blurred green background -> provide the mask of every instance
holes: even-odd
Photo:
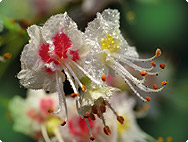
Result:
[[[148,55],[152,55],[157,47],[162,48],[163,55],[159,59],[167,65],[166,70],[162,73],[163,80],[168,79],[169,84],[163,91],[152,100],[150,113],[144,118],[137,120],[141,128],[156,139],[160,136],[165,138],[171,136],[174,142],[185,142],[188,138],[188,76],[187,72],[188,66],[187,62],[188,58],[188,3],[184,0],[102,0],[23,0],[3,0],[0,4],[0,56],[7,52],[11,53],[12,57],[5,62],[0,62],[0,139],[4,142],[34,142],[35,140],[21,134],[13,131],[12,126],[13,122],[8,111],[8,102],[13,96],[18,95],[25,97],[25,91],[27,90],[20,86],[16,75],[20,70],[20,63],[19,58],[24,45],[28,42],[29,38],[25,30],[30,24],[35,24],[42,25],[51,15],[67,11],[72,18],[77,22],[80,29],[83,30],[89,21],[90,21],[94,18],[97,11],[101,12],[106,8],[115,8],[119,10],[121,14],[121,31],[131,45],[136,46],[137,50],[141,56]]]

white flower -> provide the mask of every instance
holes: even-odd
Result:
[[[125,121],[125,123],[121,125],[118,122],[116,126],[114,121],[112,121],[110,122],[114,124],[114,126],[112,126],[117,128],[118,137],[116,141],[121,142],[157,142],[156,140],[147,134],[143,131],[141,129],[138,125],[136,121],[135,113],[134,111],[135,101],[134,99],[127,96],[126,92],[122,92],[113,96],[111,99],[111,103],[113,107],[117,112],[117,113],[122,115],[124,117]],[[106,117],[113,117],[112,114],[111,114],[107,112],[106,115]]]
[[[28,90],[27,97],[28,98],[24,99],[18,96],[16,96],[10,101],[9,105],[9,109],[12,117],[14,121],[14,123],[13,127],[15,131],[20,132],[27,135],[31,136],[35,138],[40,138],[41,136],[41,128],[42,124],[46,122],[52,115],[48,113],[48,110],[54,108],[54,109],[58,107],[56,103],[58,101],[57,98],[57,94],[46,95],[45,91],[41,90],[33,91],[35,90]]]
[[[57,124],[57,119],[56,117],[52,117],[46,122],[46,126],[47,134],[45,137],[46,142],[48,140],[54,142],[90,142],[90,133],[87,127],[88,127],[89,124],[89,127],[92,131],[93,135],[96,137],[95,141],[98,142],[115,142],[117,138],[117,128],[113,126],[115,125],[109,122],[110,121],[114,121],[113,118],[108,118],[107,122],[108,122],[111,124],[109,126],[111,127],[112,125],[111,131],[112,129],[112,134],[109,136],[105,135],[102,131],[102,126],[100,120],[96,118],[97,119],[93,120],[90,118],[83,118],[77,114],[77,110],[74,99],[70,97],[67,97],[67,101],[69,112],[68,111],[69,119],[64,127],[58,127]],[[54,126],[56,130],[55,134],[56,133],[54,137],[49,137],[48,135],[54,130]],[[42,140],[38,141],[41,142],[45,142]],[[58,130],[56,129],[57,127],[58,129]]]
[[[111,135],[111,130],[108,124],[107,124],[103,115],[106,111],[107,106],[112,110],[117,117],[117,120],[121,123],[123,123],[124,119],[116,113],[108,102],[108,101],[114,92],[119,91],[120,91],[119,89],[104,85],[102,86],[97,86],[93,87],[92,83],[91,85],[91,80],[90,80],[87,78],[82,78],[81,81],[85,83],[87,88],[87,91],[80,95],[80,99],[77,101],[76,102],[77,112],[78,110],[79,115],[83,117],[87,123],[87,126],[89,130],[90,138],[92,140],[94,140],[96,138],[95,133],[93,136],[92,130],[89,124],[89,118],[93,120],[97,120],[96,119],[95,117],[97,116],[101,119],[104,126],[103,130],[106,135]]]
[[[33,25],[26,30],[31,38],[29,42],[24,48],[22,52],[21,59],[21,66],[22,70],[17,75],[20,80],[20,83],[25,87],[31,89],[43,89],[47,91],[53,92],[57,91],[59,96],[59,109],[55,113],[59,113],[62,108],[62,99],[63,97],[64,106],[66,111],[65,112],[67,115],[67,108],[65,96],[63,88],[63,83],[65,79],[64,73],[61,71],[64,71],[68,81],[69,81],[73,89],[74,93],[78,97],[78,87],[76,87],[75,83],[79,85],[84,92],[86,90],[85,86],[80,82],[78,76],[78,72],[81,71],[87,76],[95,82],[99,84],[100,83],[89,75],[81,66],[81,61],[87,53],[89,51],[84,38],[82,32],[78,30],[76,23],[72,21],[72,19],[68,16],[66,12],[63,14],[58,14],[52,17],[45,23],[43,27],[38,27],[40,26]],[[65,121],[69,118],[66,116]]]
[[[162,62],[160,65],[161,69],[157,72],[151,72],[156,65],[156,64],[153,60],[156,57],[160,56],[162,50],[158,49],[156,51],[156,55],[148,59],[139,59],[136,51],[134,47],[129,46],[128,44],[121,34],[119,27],[119,12],[116,10],[107,9],[101,14],[97,12],[97,17],[93,21],[89,23],[87,29],[86,27],[85,35],[88,40],[88,43],[91,47],[90,53],[88,55],[85,60],[85,68],[90,74],[96,78],[101,79],[99,78],[105,75],[106,76],[109,72],[119,74],[138,97],[144,101],[150,100],[150,97],[143,98],[136,90],[132,85],[131,82],[141,90],[147,92],[158,92],[162,90],[162,89],[167,83],[166,81],[162,82],[162,87],[158,89],[158,87],[155,83],[154,89],[149,88],[144,85],[146,75],[158,75],[165,66]],[[124,66],[124,65],[128,66],[140,72],[143,79],[139,79],[133,76]],[[144,68],[138,65],[134,62],[147,62],[152,60],[151,65],[152,64],[150,68]]]

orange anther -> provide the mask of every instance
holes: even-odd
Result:
[[[71,96],[72,97],[74,97],[72,98],[76,97],[80,95],[77,93],[72,93]]]
[[[117,116],[117,120],[122,124],[124,123],[124,118],[121,116]]]
[[[9,53],[5,53],[3,56],[3,57],[6,61],[7,59],[11,58],[12,55]]]
[[[147,74],[148,73],[143,71],[141,72],[140,73],[141,76],[146,76]]]
[[[151,65],[154,67],[156,67],[156,63],[153,61],[152,60]]]
[[[106,125],[103,129],[105,134],[107,135],[111,135],[111,131],[109,127],[107,126]]]
[[[102,74],[101,79],[104,83],[106,80],[106,76],[104,75],[103,76]]]
[[[101,118],[101,114],[98,112],[97,114],[98,118]]]
[[[60,125],[63,126],[67,123],[66,122],[65,120],[61,122]]]
[[[85,118],[89,118],[90,116],[91,115],[87,113],[82,116]]]
[[[158,85],[156,84],[154,84],[153,87],[155,90],[158,89]]]
[[[103,99],[103,102],[102,102],[105,107],[106,105],[106,103]]]
[[[166,81],[164,81],[161,83],[163,87],[165,85],[169,82]]]
[[[146,95],[146,100],[149,101],[151,101],[151,98],[147,96]]]
[[[53,113],[54,111],[54,109],[50,109],[49,108],[48,113]]]
[[[106,112],[106,107],[103,105],[101,105],[100,108],[101,112],[104,113]]]
[[[95,114],[99,113],[98,112],[96,105],[93,105],[92,108],[92,112]]]
[[[162,69],[163,69],[167,66],[163,63],[160,63],[159,67]]]
[[[156,51],[156,57],[159,57],[160,56],[162,52],[161,53],[161,49],[158,48]]]
[[[87,91],[86,90],[86,89],[85,85],[81,85],[83,86],[81,87],[83,92]]]
[[[90,113],[89,118],[94,121],[95,119],[96,121],[96,119],[93,113]]]
[[[91,136],[90,139],[91,140],[93,141],[97,138],[95,136]]]

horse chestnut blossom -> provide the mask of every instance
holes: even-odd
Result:
[[[79,96],[78,89],[77,85],[81,87],[83,91],[86,91],[86,87],[79,81],[78,74],[80,77],[80,71],[84,76],[84,74],[97,84],[101,83],[95,79],[86,72],[82,67],[82,60],[88,52],[89,50],[82,32],[78,30],[76,23],[72,21],[72,19],[68,16],[66,12],[63,14],[58,14],[54,16],[50,17],[50,18],[42,27],[35,25],[30,26],[27,31],[31,39],[30,38],[29,44],[25,45],[25,46],[22,52],[21,59],[21,66],[22,70],[18,74],[17,76],[20,80],[20,84],[27,88],[32,89],[43,89],[50,92],[58,92],[59,98],[59,106],[58,110],[53,113],[59,113],[62,109],[62,104],[63,106],[62,99],[63,99],[65,110],[66,116],[64,121],[64,125],[68,118],[67,106],[63,87],[63,83],[65,80],[65,74],[67,79],[70,83],[72,87],[74,92],[72,96],[76,97]]]
[[[59,117],[52,114],[48,113],[48,110],[51,108],[57,108],[58,106],[56,102],[58,102],[57,95],[56,93],[50,94],[51,95],[46,94],[44,90],[36,90],[38,91],[32,90],[28,90],[27,93],[27,97],[28,98],[24,99],[19,96],[15,96],[9,103],[9,110],[12,117],[14,121],[14,123],[13,127],[15,131],[19,132],[32,137],[36,139],[41,139],[44,132],[45,124],[47,122],[53,117]]]
[[[89,23],[85,31],[85,36],[88,40],[88,44],[92,46],[88,55],[85,59],[85,70],[91,74],[94,78],[101,79],[105,82],[105,77],[110,73],[114,74],[115,73],[120,75],[131,89],[141,100],[150,102],[151,98],[147,96],[146,98],[142,97],[138,92],[133,86],[132,83],[141,90],[145,92],[158,92],[162,90],[167,83],[167,81],[162,81],[162,87],[159,89],[157,84],[154,84],[152,88],[145,86],[146,75],[157,75],[165,68],[165,64],[160,63],[160,70],[156,72],[153,71],[153,68],[157,66],[153,59],[161,55],[161,50],[159,49],[156,50],[156,54],[152,57],[147,59],[140,59],[134,47],[129,46],[127,42],[123,37],[119,29],[119,18],[120,18],[118,10],[107,9],[101,14],[97,12],[97,17],[93,21]],[[140,75],[144,78],[140,79],[133,76],[124,66],[129,66],[135,70],[140,72]],[[151,61],[151,67],[147,68],[139,66],[135,63],[144,62],[148,62]]]
[[[123,117],[118,115],[114,109],[110,104],[108,101],[112,97],[113,93],[120,91],[119,89],[113,87],[102,85],[104,86],[95,86],[94,88],[91,82],[92,81],[87,78],[83,78],[80,80],[86,84],[87,90],[87,91],[80,95],[79,105],[77,101],[76,103],[78,110],[79,115],[83,117],[85,120],[87,124],[88,130],[89,128],[90,138],[91,140],[95,140],[95,136],[93,136],[91,128],[89,124],[88,119],[96,120],[95,115],[99,117],[101,119],[104,126],[103,130],[106,135],[111,135],[111,131],[109,126],[106,123],[105,119],[103,115],[105,114],[107,106],[109,108],[110,108],[117,118],[118,121],[122,124],[124,123],[124,119]]]

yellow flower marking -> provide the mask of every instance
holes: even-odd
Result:
[[[117,121],[118,125],[118,133],[122,133],[127,130],[131,127],[131,125],[129,121],[125,116],[124,119],[124,124],[123,125],[118,122]]]
[[[114,38],[113,36],[108,33],[107,33],[105,38],[103,38],[101,39],[101,43],[102,49],[108,49],[110,53],[112,53],[116,51],[116,50],[120,48],[119,44],[119,40]]]
[[[58,117],[51,117],[46,123],[46,128],[49,135],[54,135],[54,130],[59,128],[60,124],[60,120],[61,121]]]

